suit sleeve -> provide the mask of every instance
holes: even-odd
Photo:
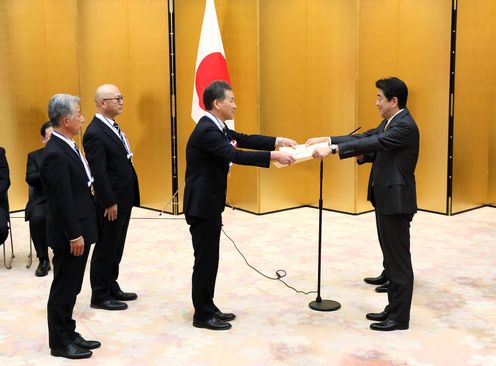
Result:
[[[5,150],[2,148],[0,148],[0,197],[2,197],[7,193],[8,189],[10,186],[9,169],[8,162],[7,162]]]
[[[245,148],[257,150],[272,151],[275,149],[275,144],[276,138],[267,136],[259,135],[249,135],[241,133],[234,131],[229,131],[229,132],[237,142],[237,146],[241,148]]]
[[[409,143],[412,130],[412,125],[405,120],[399,120],[395,125],[382,132],[377,131],[374,133],[362,138],[357,138],[351,141],[339,143],[339,154],[341,159],[352,157],[359,155],[365,155],[376,152],[383,151],[388,151],[403,147]]]
[[[41,180],[40,171],[35,159],[33,158],[32,154],[28,154],[27,163],[26,173],[26,177],[25,179],[29,186],[36,187],[41,187]]]
[[[44,182],[48,199],[53,206],[57,214],[61,221],[62,227],[69,240],[75,239],[82,235],[82,229],[76,211],[76,205],[73,198],[69,167],[66,159],[59,154],[52,153],[45,156],[42,171],[42,178]]]
[[[94,187],[96,195],[101,202],[105,209],[117,203],[117,200],[114,192],[112,188],[108,174],[107,165],[106,150],[104,142],[94,134],[86,133],[83,138],[83,145],[85,152],[86,158],[88,161],[94,180]]]
[[[201,133],[200,139],[198,140],[201,145],[199,148],[216,157],[222,158],[229,162],[232,162],[239,165],[247,165],[264,167],[268,167],[270,164],[270,151],[245,151],[234,148],[231,144],[227,142],[225,137],[219,129],[214,126],[205,128]],[[252,142],[257,138],[253,135],[251,148],[260,147],[269,147],[271,138],[261,139],[258,143]],[[240,134],[231,132],[233,137],[237,140],[237,137],[247,140]],[[271,140],[275,143],[275,137]]]

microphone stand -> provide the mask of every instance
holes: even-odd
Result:
[[[316,300],[309,303],[309,307],[313,310],[320,311],[333,311],[337,310],[341,307],[340,303],[333,300],[323,300],[320,295],[321,281],[321,263],[322,241],[322,215],[323,201],[322,197],[323,175],[323,159],[321,159],[320,164],[320,186],[319,209],[319,226],[318,249],[318,282],[317,295]]]

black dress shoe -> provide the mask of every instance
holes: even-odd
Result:
[[[364,278],[364,280],[367,284],[376,285],[382,285],[387,282],[387,277],[382,274],[377,277],[370,277]]]
[[[213,316],[213,317],[205,321],[201,321],[193,320],[193,326],[199,328],[204,328],[212,330],[227,330],[231,328],[231,324],[217,318],[217,317]]]
[[[35,275],[38,277],[42,277],[47,275],[49,270],[51,269],[50,264],[48,259],[44,259],[40,260],[39,264],[35,272]]]
[[[89,350],[99,348],[101,345],[100,341],[86,340],[80,335],[78,335],[76,339],[73,340],[73,343],[77,346],[84,349]]]
[[[366,318],[372,321],[376,321],[380,322],[385,320],[388,318],[389,314],[389,312],[385,311],[378,313],[368,313],[366,314]]]
[[[374,323],[370,324],[370,328],[373,330],[381,331],[385,331],[404,330],[409,329],[409,322],[401,322],[389,319],[388,319],[378,323]]]
[[[113,299],[110,299],[99,303],[95,303],[91,302],[90,307],[95,309],[114,310],[125,310],[129,307],[128,306],[127,304]]]
[[[388,292],[389,284],[390,286],[390,282],[388,279],[384,284],[375,288],[375,291],[379,293],[384,293]]]
[[[92,353],[91,351],[84,349],[81,348],[72,343],[69,343],[69,344],[63,347],[55,349],[51,349],[51,355],[57,357],[62,357],[70,359],[80,359],[87,358],[91,357]]]
[[[116,300],[121,301],[129,301],[136,300],[138,296],[137,295],[136,293],[128,292],[124,292],[121,290],[111,294],[111,297]]]
[[[232,313],[224,313],[220,311],[216,311],[215,313],[215,317],[225,322],[234,320],[236,317],[236,315]]]

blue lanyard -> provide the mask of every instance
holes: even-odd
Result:
[[[209,112],[210,115],[214,117],[217,122],[216,122],[212,120],[212,121],[220,130],[220,126],[224,125],[216,116]],[[227,132],[227,127],[223,126],[225,127],[221,129],[221,131],[224,135],[226,139],[226,140],[229,144],[230,142]]]

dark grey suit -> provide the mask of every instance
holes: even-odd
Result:
[[[409,111],[405,108],[392,119],[385,131],[386,119],[376,128],[359,135],[331,137],[332,143],[338,145],[341,159],[357,156],[364,155],[364,162],[369,162],[373,164],[370,176],[368,190],[368,199],[375,207],[378,235],[384,258],[384,266],[386,275],[391,281],[388,290],[389,304],[387,308],[390,319],[402,322],[409,321],[414,279],[410,251],[410,223],[417,209],[416,198],[415,170],[419,152],[419,130]]]

